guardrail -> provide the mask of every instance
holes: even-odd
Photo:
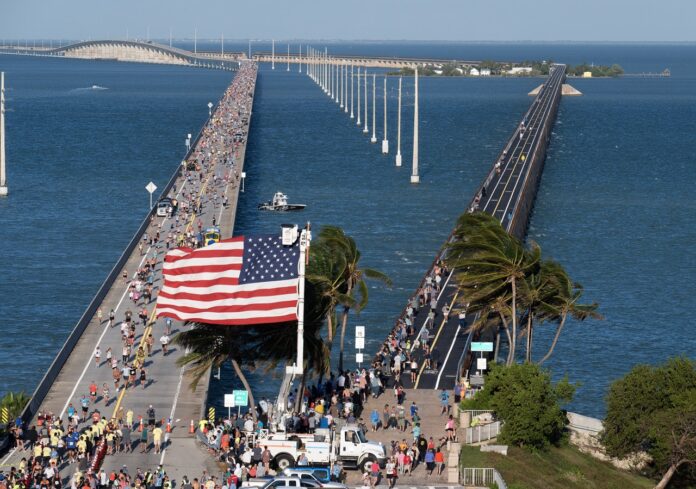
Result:
[[[463,486],[484,487],[488,487],[493,484],[497,484],[498,489],[507,489],[507,485],[499,472],[493,468],[460,468],[460,484]]]
[[[501,420],[484,425],[480,425],[466,428],[464,431],[464,443],[469,445],[496,438],[500,433],[502,426]]]
[[[483,414],[490,414],[492,415],[496,412],[492,410],[461,410],[461,412],[468,413],[469,413],[472,419],[477,416]]]
[[[150,210],[140,225],[138,229],[113,267],[73,329],[36,388],[31,399],[22,412],[21,417],[24,422],[29,422],[37,412],[82,335],[88,327],[96,312],[116,280],[120,277],[121,271],[138,245],[142,236],[150,225],[151,217],[156,213],[156,203]],[[172,176],[158,196],[166,196],[174,186],[179,176],[182,165],[178,165]],[[201,137],[211,118],[209,117],[199,131],[184,159],[188,160],[195,149]],[[219,106],[219,101],[212,113],[216,112]],[[159,198],[153,202],[158,202]]]

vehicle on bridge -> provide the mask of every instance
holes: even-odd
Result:
[[[358,425],[350,424],[336,430],[325,428],[317,428],[314,434],[280,433],[274,433],[268,434],[267,438],[259,437],[256,444],[261,447],[267,447],[271,454],[274,465],[281,471],[296,466],[301,456],[309,466],[315,465],[326,466],[335,461],[340,461],[345,468],[358,469],[362,471],[370,471],[373,463],[378,463],[382,468],[385,464],[387,456],[385,447],[380,443],[368,441],[363,430]]]
[[[178,206],[178,203],[176,199],[172,199],[168,197],[163,197],[165,198],[160,199],[157,205],[157,216],[161,217],[165,217],[173,215],[175,213]]]
[[[221,233],[219,227],[209,227],[205,229],[204,238],[204,246],[208,246],[219,242],[221,238]]]

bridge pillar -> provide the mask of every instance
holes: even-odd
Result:
[[[0,72],[0,196],[6,196],[8,193],[8,188],[6,182],[5,151],[5,99],[4,76],[4,72]]]

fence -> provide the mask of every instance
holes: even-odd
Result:
[[[464,443],[467,444],[473,444],[492,439],[497,437],[500,433],[502,426],[502,421],[497,421],[493,423],[466,428]]]
[[[460,468],[460,484],[463,486],[488,487],[493,484],[497,484],[498,489],[507,489],[507,485],[498,471],[493,468]]]

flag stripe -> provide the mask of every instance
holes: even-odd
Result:
[[[158,315],[183,320],[232,325],[263,324],[297,320],[298,286],[297,270],[299,253],[298,246],[282,247],[278,236],[249,236],[229,239],[198,249],[179,248],[166,253],[163,267],[164,283],[157,302]]]

